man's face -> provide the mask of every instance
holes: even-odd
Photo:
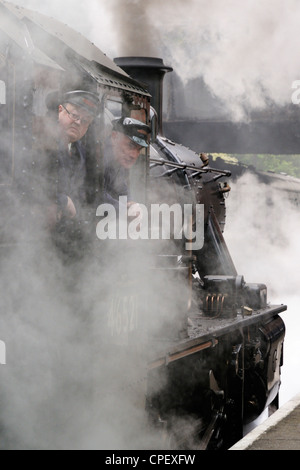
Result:
[[[112,143],[115,157],[118,163],[124,168],[129,169],[133,166],[138,158],[143,147],[134,142],[127,136],[117,131],[112,131]]]
[[[78,106],[75,106],[69,103],[63,105],[59,105],[59,124],[69,143],[75,142],[79,140],[86,134],[87,130],[93,119],[91,115],[82,108]]]

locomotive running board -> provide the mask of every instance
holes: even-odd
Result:
[[[209,348],[215,347],[220,342],[218,338],[238,329],[247,327],[259,323],[263,322],[273,317],[286,310],[287,306],[282,304],[269,306],[263,309],[255,311],[251,316],[245,316],[239,315],[234,318],[211,318],[200,315],[193,318],[193,331],[189,338],[176,344],[176,346],[171,344],[168,349],[162,349],[160,352],[156,353],[156,357],[149,361],[148,366],[149,370],[162,366],[166,366],[170,363]]]

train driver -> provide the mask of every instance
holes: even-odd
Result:
[[[120,196],[127,196],[129,200],[128,207],[134,203],[130,199],[128,183],[129,175],[129,171],[136,162],[143,148],[148,148],[149,135],[151,131],[150,127],[141,121],[128,117],[123,117],[112,121],[113,126],[111,134],[105,147],[104,156],[104,186],[103,199],[105,203],[110,203],[118,210]]]
[[[86,152],[83,144],[81,140],[86,134],[91,124],[99,111],[99,100],[97,95],[91,92],[82,90],[74,90],[61,94],[55,92],[50,94],[47,100],[48,109],[56,113],[55,119],[58,123],[58,131],[56,137],[56,142],[52,150],[49,161],[50,165],[50,171],[55,177],[55,195],[57,204],[55,218],[57,221],[62,216],[72,219],[78,215],[78,210],[84,199],[84,184],[86,173]]]

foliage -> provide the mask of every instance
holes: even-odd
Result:
[[[283,173],[300,178],[300,155],[282,155],[260,154],[213,154],[213,158],[219,157],[231,163],[235,162],[239,162],[250,166],[250,165],[261,171],[273,171],[277,173]]]

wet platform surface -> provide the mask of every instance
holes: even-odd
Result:
[[[259,425],[228,450],[300,450],[300,393],[282,406],[261,424]]]

